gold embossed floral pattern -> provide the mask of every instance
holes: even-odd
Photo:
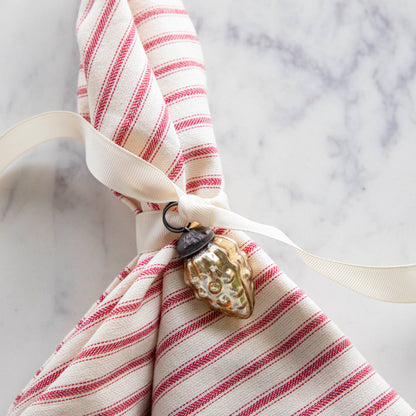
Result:
[[[203,249],[194,255],[185,260],[185,283],[192,288],[197,299],[207,301],[209,305],[212,309],[220,311],[225,314],[239,318],[247,318],[252,315],[254,304],[254,286],[251,269],[248,263],[246,253],[240,250],[237,244],[230,238],[216,235],[214,239]]]

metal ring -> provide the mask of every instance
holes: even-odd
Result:
[[[163,223],[168,230],[175,233],[181,233],[185,231],[189,231],[190,221],[186,226],[182,227],[175,227],[171,225],[167,222],[166,215],[167,211],[171,208],[175,206],[179,206],[177,201],[171,201],[164,208],[162,217]]]

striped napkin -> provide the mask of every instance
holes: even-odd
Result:
[[[213,311],[196,299],[183,280],[183,263],[176,253],[174,238],[158,251],[139,253],[114,280],[17,397],[9,410],[9,415],[207,415],[211,416],[228,415],[415,415],[414,411],[374,370],[336,326],[245,233],[216,228],[214,232],[232,237],[247,254],[254,273],[256,304],[254,314],[247,320],[234,319]],[[186,192],[204,197],[215,197],[225,187],[207,101],[206,82],[202,53],[194,28],[181,2],[177,0],[82,0],[76,27],[81,57],[78,94],[79,113],[97,129],[117,144],[155,165]],[[157,204],[133,200],[112,191],[138,215],[163,208]]]

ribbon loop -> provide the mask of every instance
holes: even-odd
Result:
[[[99,132],[89,123],[77,114],[68,112],[51,112],[39,115],[19,123],[0,137],[0,172],[19,156],[34,146],[50,139],[62,137],[72,137],[85,144],[87,165],[91,173],[104,185],[128,197],[144,202],[167,203],[173,200],[178,201],[178,211],[174,217],[175,222],[196,221],[205,226],[225,228],[264,235],[291,246],[308,266],[325,276],[348,288],[370,297],[389,302],[409,302],[416,303],[416,264],[381,267],[349,264],[317,256],[300,248],[279,228],[253,221],[230,210],[226,195],[223,190],[211,198],[203,198],[197,195],[189,195],[166,176],[164,172],[145,160],[117,145]],[[161,211],[144,212],[136,216],[137,244],[139,253],[157,250],[179,237],[163,226]]]

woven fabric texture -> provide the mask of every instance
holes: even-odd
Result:
[[[115,279],[18,396],[10,408],[9,415],[194,415],[380,415],[411,415],[416,414],[371,366],[337,327],[273,261],[270,257],[243,232],[215,229],[215,233],[231,236],[248,255],[254,274],[256,303],[254,314],[247,320],[232,319],[212,310],[195,298],[183,279],[183,262],[175,251],[175,234],[171,242],[158,251],[137,255]],[[78,94],[79,113],[97,129],[116,143],[158,167],[186,192],[204,197],[214,197],[225,187],[208,106],[206,80],[202,53],[194,27],[180,1],[118,0],[82,0],[76,27],[81,57]],[[132,200],[112,191],[138,215],[144,211],[164,209],[160,205]]]

